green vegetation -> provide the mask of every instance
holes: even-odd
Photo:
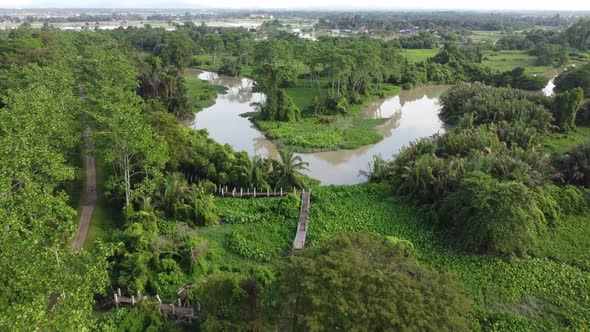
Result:
[[[467,331],[467,322],[464,315],[469,306],[460,286],[454,279],[452,275],[426,269],[416,264],[410,255],[404,243],[387,237],[364,234],[340,234],[322,246],[304,251],[302,255],[295,255],[279,270],[278,313],[273,318],[281,330],[291,329],[316,331],[334,329],[347,331],[361,329],[373,330],[446,329],[457,331]]]
[[[518,67],[524,68],[527,73],[537,75],[542,75],[554,67],[547,65],[538,65],[536,57],[527,53],[526,51],[510,50],[504,50],[502,51],[484,51],[482,64],[494,70],[503,72],[506,71],[510,71]]]
[[[256,125],[271,139],[278,140],[284,147],[292,149],[296,151],[308,151],[333,150],[341,148],[348,149],[353,149],[364,145],[373,144],[379,142],[383,137],[375,131],[374,127],[385,122],[386,119],[363,119],[359,117],[336,117],[314,118],[305,118],[298,122],[284,123],[279,122],[255,120]]]
[[[439,51],[438,49],[405,49],[402,51],[402,55],[405,56],[410,63],[416,63],[425,61],[430,58],[436,55]]]
[[[500,31],[490,31],[476,30],[472,30],[470,35],[469,36],[469,37],[472,41],[476,43],[489,42],[494,43],[498,41],[505,33],[506,32]]]
[[[555,133],[542,139],[541,143],[543,148],[549,153],[556,155],[560,154],[564,154],[569,151],[574,147],[582,143],[586,138],[590,137],[590,127],[584,126],[579,126],[573,130],[566,133]]]
[[[108,178],[108,174],[106,174],[108,169],[104,163],[99,160],[96,163],[96,190],[99,195],[97,204],[93,212],[91,221],[84,247],[85,250],[89,250],[96,247],[98,240],[104,241],[108,239],[111,230],[117,227],[122,221],[121,211],[111,204],[108,197],[100,194],[107,191],[106,183]]]
[[[562,92],[578,87],[582,89],[584,93],[584,97],[589,98],[590,96],[590,64],[586,64],[581,66],[573,68],[570,68],[559,75],[555,80],[556,85],[555,90],[558,92]]]
[[[510,260],[505,260],[486,255],[465,255],[452,248],[453,236],[432,229],[428,212],[397,199],[391,198],[391,189],[381,184],[321,187],[314,190],[308,237],[310,244],[315,247],[341,232],[372,232],[404,240],[411,244],[420,263],[443,271],[456,273],[464,285],[472,306],[469,316],[471,328],[475,330],[508,327],[519,330],[537,330],[570,328],[575,329],[584,328],[590,320],[587,308],[589,304],[585,294],[589,291],[590,273],[579,268],[580,264],[588,264],[587,251],[565,251],[582,246],[587,241],[577,242],[578,236],[588,232],[587,222],[588,214],[563,217],[556,231],[551,227],[539,243],[539,256]],[[556,262],[550,253],[564,249],[562,258]],[[574,231],[567,236],[566,229]]]
[[[560,91],[553,97],[513,89],[538,90],[545,82],[521,67],[499,72],[482,65],[485,50],[528,52],[538,65],[557,66],[584,57],[588,47],[588,21],[569,18],[441,14],[437,17],[420,13],[397,23],[378,14],[350,17],[340,14],[318,22],[318,27],[370,27],[346,38],[321,37],[314,41],[295,37],[279,19],[267,21],[255,32],[240,28],[213,28],[188,22],[171,31],[152,27],[80,32],[52,31],[48,21],[39,32],[28,23],[0,34],[0,223],[0,330],[174,330],[178,327],[156,306],[145,302],[130,309],[109,310],[98,319],[93,313],[95,303],[110,303],[113,289],[121,288],[126,296],[137,292],[197,310],[198,319],[186,322],[186,329],[204,331],[451,329],[456,330],[586,330],[590,323],[590,242],[590,142],[587,137],[590,104],[582,102],[584,86],[570,70],[560,80]],[[293,150],[352,148],[381,140],[373,128],[384,121],[362,118],[365,104],[423,83],[488,82],[457,85],[442,97],[442,119],[455,128],[405,146],[391,162],[375,155],[368,178],[372,183],[353,186],[313,187],[306,249],[295,253],[291,250],[301,205],[299,196],[247,199],[214,197],[218,186],[264,191],[276,188],[308,188],[317,182],[303,175],[308,165]],[[190,129],[181,122],[213,99],[222,89],[181,75],[190,66],[206,66],[228,75],[253,75],[256,90],[268,95],[252,120],[284,146],[277,161],[238,152],[209,138],[207,132]],[[80,153],[86,129],[98,162],[99,201],[85,250],[75,252],[70,244],[76,227]],[[468,42],[469,30],[529,29],[535,24],[557,25],[565,29],[531,30],[501,36],[497,44]],[[426,27],[395,40],[378,38],[424,17]]]
[[[185,76],[184,78],[187,90],[187,96],[191,104],[193,109],[197,112],[205,108],[212,106],[215,102],[218,93],[225,93],[227,90],[227,88],[223,86],[219,86],[210,84],[206,81],[197,78],[189,77]]]

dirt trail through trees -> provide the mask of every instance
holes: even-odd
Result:
[[[72,246],[74,250],[79,250],[83,248],[87,237],[93,212],[97,203],[96,178],[96,169],[95,158],[90,154],[92,150],[89,146],[85,153],[85,165],[86,179],[84,191],[84,201],[80,215],[80,218],[77,230],[72,242]],[[90,146],[90,143],[86,133],[85,138],[86,143]]]

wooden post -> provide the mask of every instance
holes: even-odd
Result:
[[[119,306],[119,302],[118,297],[116,292],[114,295],[115,307],[118,308]]]
[[[270,197],[270,192],[268,187],[267,190],[267,197]]]
[[[254,197],[256,197],[256,187],[255,189],[254,187],[253,192]]]
[[[117,292],[117,293],[120,298],[121,294],[121,289],[119,288],[118,287]]]
[[[228,187],[226,185],[225,189],[226,193],[228,191]]]
[[[236,189],[234,188],[232,192],[232,197],[236,198],[235,197]]]
[[[221,192],[221,196],[224,196],[224,190],[222,187]]]
[[[280,195],[282,198],[283,194],[283,189],[281,186],[280,191]]]
[[[249,194],[249,186],[247,189],[247,197]]]
[[[132,294],[131,299],[133,307],[135,304],[135,298]]]
[[[240,191],[240,197],[243,197],[243,189],[241,186]]]

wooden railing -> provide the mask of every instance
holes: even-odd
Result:
[[[139,291],[136,296],[122,296],[120,287],[114,295],[114,304],[117,308],[122,305],[127,305],[134,306],[141,301],[158,305],[159,310],[165,312],[171,316],[180,319],[186,319],[190,320],[198,318],[194,309],[193,308],[183,307],[180,297],[177,304],[169,304],[163,303],[158,295],[156,295],[157,302],[152,300],[151,302],[147,296],[143,296]]]
[[[250,188],[229,188],[226,186],[218,186],[215,191],[215,195],[223,197],[242,198],[253,198],[276,197],[280,197],[292,194],[294,195],[301,194],[301,200],[299,220],[296,235],[293,244],[293,249],[298,250],[304,248],[307,231],[307,227],[309,216],[311,190],[302,189],[299,193],[295,187],[292,191],[285,191],[281,187],[279,191],[271,191],[267,188],[265,191],[254,188],[251,191]]]

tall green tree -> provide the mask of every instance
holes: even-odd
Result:
[[[88,83],[86,87],[89,99],[89,113],[96,122],[96,128],[93,128],[92,136],[97,145],[97,150],[102,156],[106,162],[113,165],[114,172],[112,186],[117,189],[121,189],[124,195],[126,205],[130,205],[134,178],[149,176],[150,172],[156,172],[164,165],[168,158],[165,144],[146,122],[141,111],[141,99],[135,92],[138,85],[135,67],[126,54],[115,49],[105,50],[93,47],[87,50],[86,67]]]
[[[0,226],[3,230],[0,234],[0,283],[2,287],[2,296],[0,300],[0,330],[14,331],[37,330],[73,330],[88,331],[94,326],[95,320],[92,310],[95,294],[103,294],[108,283],[106,256],[110,253],[110,248],[100,248],[95,253],[73,252],[70,242],[76,227],[76,211],[68,205],[70,199],[64,190],[75,177],[75,168],[71,157],[80,141],[80,127],[76,125],[79,114],[79,102],[76,78],[72,70],[59,64],[53,64],[42,68],[34,66],[20,69],[20,82],[15,89],[9,91],[4,99],[5,105],[0,111]]]
[[[407,244],[380,236],[365,234],[340,234],[330,241],[318,247],[304,249],[303,253],[293,255],[278,271],[277,289],[270,291],[266,307],[268,316],[272,323],[271,329],[301,331],[369,331],[388,330],[392,331],[411,330],[436,331],[440,330],[467,331],[468,327],[464,316],[469,305],[461,286],[452,276],[427,269],[417,264],[411,256]]]

